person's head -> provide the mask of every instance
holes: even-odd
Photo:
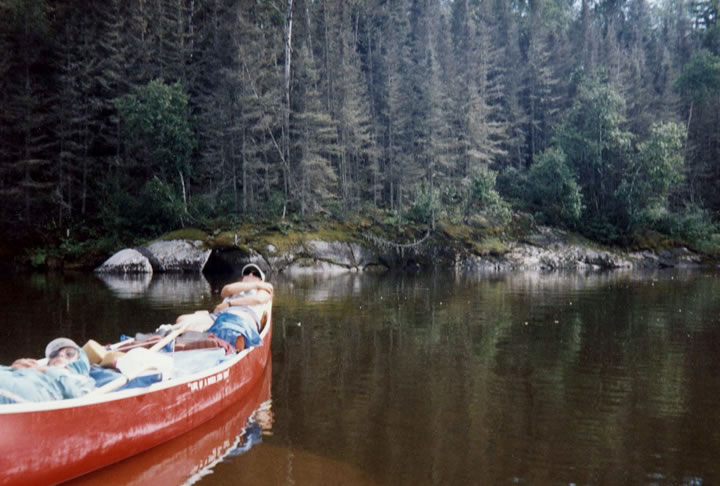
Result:
[[[61,337],[53,340],[46,346],[45,355],[48,361],[48,366],[64,367],[80,358],[80,348],[75,342],[67,338]]]
[[[256,264],[250,263],[243,267],[241,273],[242,277],[242,281],[251,281],[255,279],[262,281],[265,281],[265,276],[261,269]]]

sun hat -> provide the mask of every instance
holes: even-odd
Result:
[[[63,348],[67,347],[71,347],[79,350],[79,346],[72,340],[64,337],[60,337],[53,340],[46,346],[45,353],[45,357],[49,359],[55,352]]]
[[[259,276],[262,281],[265,281],[265,275],[258,265],[257,265],[253,263],[249,263],[242,268],[241,275],[245,276],[248,271],[252,272],[256,272],[260,275]]]

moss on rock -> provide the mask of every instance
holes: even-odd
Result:
[[[154,240],[155,241],[188,240],[195,241],[201,241],[207,244],[210,244],[211,239],[207,233],[200,229],[196,228],[185,228],[162,235]]]

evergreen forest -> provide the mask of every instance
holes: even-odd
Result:
[[[7,244],[78,245],[85,241],[127,242],[183,227],[218,228],[249,221],[344,221],[369,215],[394,226],[435,224],[442,221],[493,228],[505,228],[520,213],[538,223],[569,229],[601,243],[630,246],[654,234],[701,248],[719,248],[720,194],[720,0],[0,0],[0,225]]]

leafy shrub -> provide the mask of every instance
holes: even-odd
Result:
[[[621,207],[621,213],[625,215],[631,232],[645,227],[653,221],[662,219],[667,212],[668,198],[673,190],[682,182],[683,150],[685,138],[684,129],[674,122],[653,125],[648,139],[639,144],[637,152],[630,161],[621,183],[616,192],[617,200]]]
[[[466,198],[463,192],[454,184],[445,184],[439,191],[439,198],[440,216],[446,218],[450,221],[457,224],[461,223],[464,217],[466,202]]]
[[[440,205],[438,198],[433,196],[429,191],[423,191],[415,197],[412,205],[406,214],[406,218],[414,223],[421,224],[430,223],[433,215],[433,211],[438,212]]]
[[[526,174],[514,167],[508,167],[497,175],[496,186],[500,194],[507,200],[514,204],[523,205],[527,202],[527,195],[528,179]]]
[[[147,85],[135,88],[133,92],[115,100],[119,115],[123,123],[123,130],[126,136],[125,142],[128,150],[140,161],[153,166],[153,173],[161,174],[163,178],[174,178],[177,173],[190,174],[190,156],[197,144],[189,121],[190,115],[187,96],[182,85],[178,83],[167,85],[159,80],[152,80]]]
[[[567,163],[565,153],[560,148],[549,148],[539,155],[536,162],[531,168],[528,175],[528,186],[529,190],[527,194],[528,202],[543,216],[547,223],[554,224],[563,224],[573,227],[579,220],[583,211],[582,195],[574,174]]]
[[[719,231],[718,225],[712,222],[710,211],[693,204],[687,204],[680,212],[668,213],[661,224],[666,232],[675,237],[681,239],[694,243],[705,240],[710,239],[714,233]]]
[[[477,210],[491,223],[499,225],[505,225],[511,221],[512,213],[508,204],[500,195],[495,188],[497,173],[488,169],[482,168],[475,173],[470,184],[466,209],[466,220],[470,221],[470,217],[473,210]]]
[[[183,225],[185,215],[183,203],[178,194],[171,186],[157,178],[151,178],[141,189],[137,195],[133,195],[126,191],[119,189],[118,179],[112,179],[108,180],[105,204],[102,207],[103,224],[109,233],[119,240],[127,240],[127,235],[152,236],[172,230]]]
[[[45,265],[48,255],[47,249],[37,248],[28,250],[26,254],[29,262],[31,266],[36,268],[41,267]]]

